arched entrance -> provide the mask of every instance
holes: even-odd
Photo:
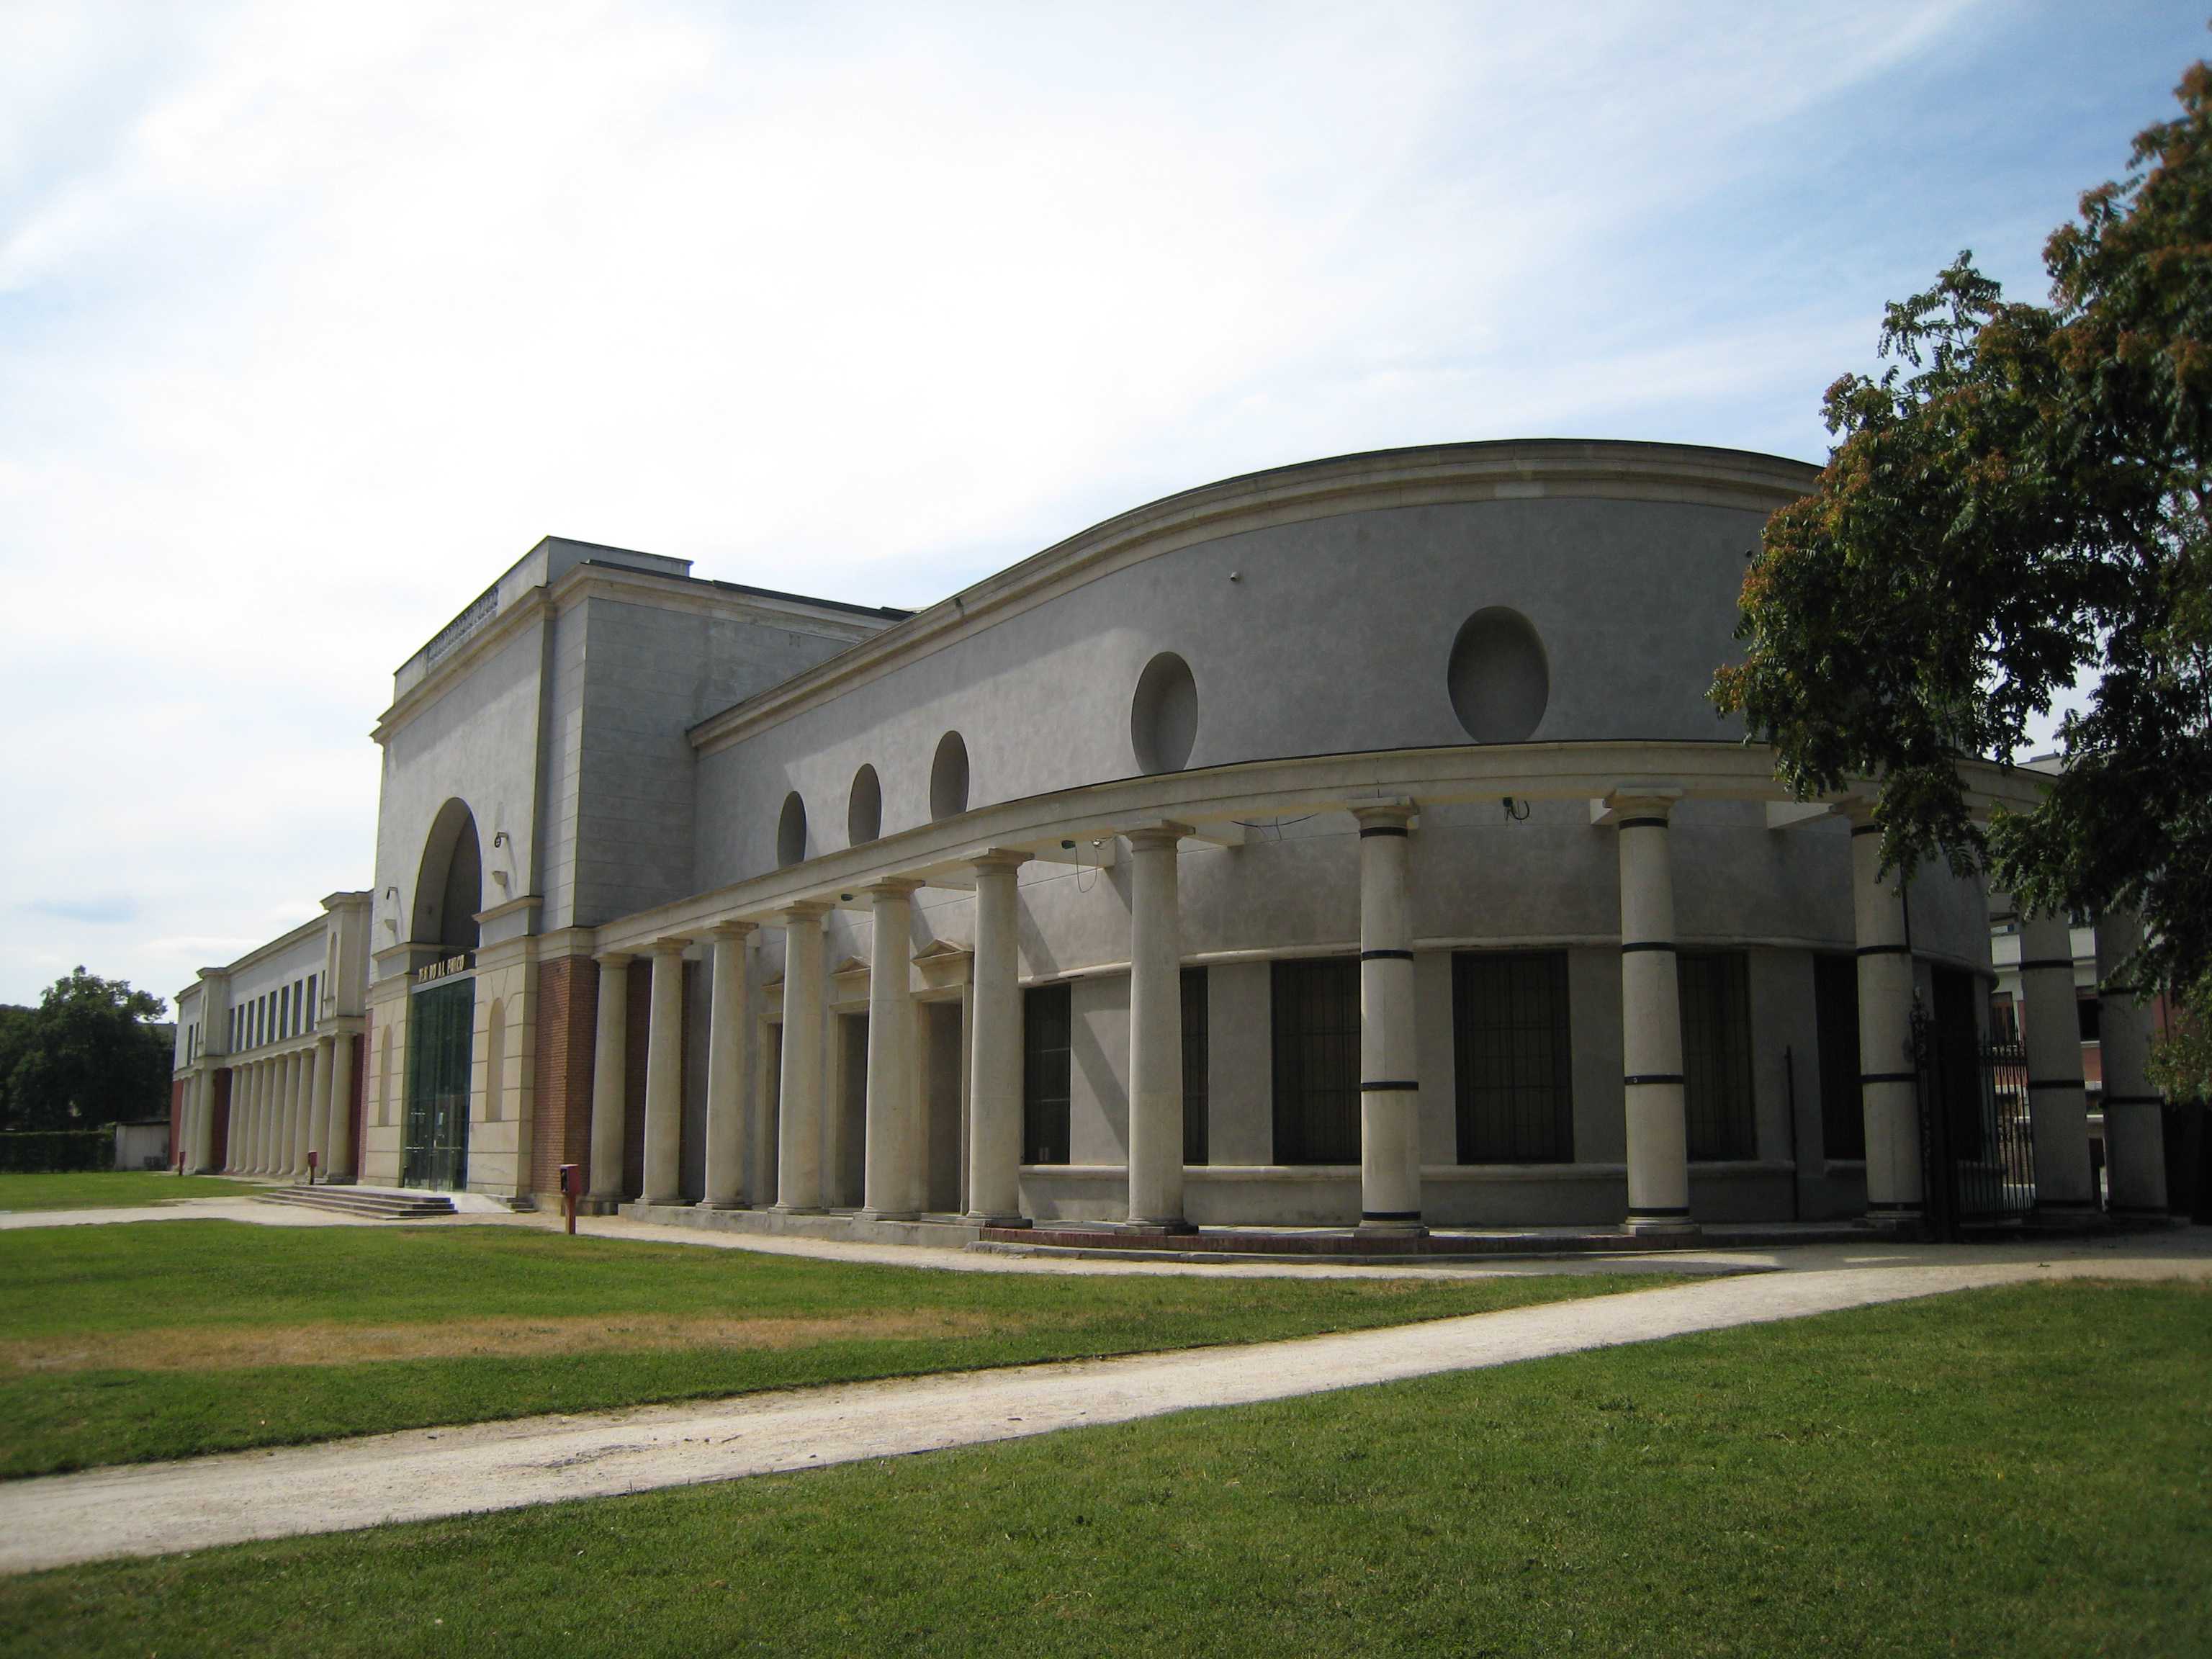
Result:
[[[428,834],[416,887],[411,939],[430,959],[417,965],[408,1013],[408,1062],[401,1165],[402,1182],[406,1186],[458,1189],[465,1187],[475,1007],[474,953],[479,934],[475,917],[482,907],[480,844],[473,814],[456,798],[441,807]]]

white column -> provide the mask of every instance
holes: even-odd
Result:
[[[994,852],[974,862],[975,913],[970,1019],[969,1221],[991,1226],[1026,1226],[1020,1206],[1019,1169],[1023,1130],[1022,1003],[1018,976],[1018,869],[1030,855],[1021,852]]]
[[[275,1174],[274,1070],[272,1062],[264,1058],[254,1065],[255,1165],[257,1173],[264,1176]]]
[[[816,1212],[823,1207],[822,1115],[823,1101],[824,938],[822,906],[804,903],[781,913],[786,940],[781,1067],[779,1096],[777,1209],[787,1212]]]
[[[332,1044],[328,1036],[317,1037],[313,1052],[308,1127],[308,1150],[314,1154],[319,1178],[327,1176],[330,1164]]]
[[[725,922],[711,929],[709,1049],[705,1134],[704,1207],[731,1209],[743,1206],[748,1073],[744,1064],[746,1032],[750,1019],[744,944],[753,927],[749,922]]]
[[[611,951],[596,957],[599,969],[590,1143],[589,1198],[602,1206],[619,1203],[624,1198],[623,1168],[626,1103],[629,954]]]
[[[290,1142],[289,1171],[296,1178],[304,1178],[306,1172],[306,1156],[309,1148],[312,1116],[310,1056],[304,1051],[295,1051],[287,1059]]]
[[[332,1068],[331,1096],[329,1169],[331,1180],[351,1181],[356,1178],[352,1122],[354,1102],[354,1038],[349,1032],[338,1031],[331,1037]]]
[[[679,938],[658,940],[650,948],[651,979],[645,1120],[643,1204],[670,1205],[681,1203],[682,1067],[684,1029],[684,951],[690,940]]]
[[[915,1018],[911,987],[911,897],[921,884],[896,878],[867,887],[872,907],[865,1139],[864,1215],[875,1219],[908,1218],[920,1212],[922,1185],[918,1143],[919,1099],[915,1065]]]
[[[1629,1204],[1626,1224],[1632,1232],[1691,1231],[1679,984],[1676,968],[1668,831],[1669,799],[1616,799],[1621,895],[1624,1086]]]
[[[195,1108],[192,1121],[189,1168],[195,1172],[213,1170],[213,1134],[216,1068],[210,1062],[204,1061],[189,1096]]]
[[[1881,867],[1881,830],[1863,807],[1847,809],[1851,820],[1850,840],[1860,1041],[1859,1068],[1864,1131],[1868,1215],[1896,1222],[1917,1217],[1924,1208],[1917,1077],[1911,1046],[1914,975],[1903,894],[1893,875],[1885,878]]]
[[[256,1066],[252,1061],[233,1066],[229,1161],[231,1167],[240,1175],[252,1175],[257,1171],[258,1161],[258,1129],[255,1109]]]
[[[2098,1209],[2090,1167],[2087,1103],[2069,924],[2066,916],[2031,916],[2022,912],[2020,933],[2024,1030],[2038,1211],[2055,1219],[2089,1216]]]
[[[1409,801],[1353,809],[1360,827],[1360,1066],[1363,1232],[1417,1233],[1423,1230],[1413,961],[1411,948],[1409,826],[1413,809]]]
[[[2148,1080],[2148,1068],[2153,1031],[2152,1010],[2120,976],[2142,942],[2140,920],[2128,912],[2100,914],[2095,927],[2100,1000],[2099,1020],[2106,1166],[2112,1210],[2116,1214],[2165,1216],[2168,1201],[2164,1158],[2162,1098]]]
[[[1182,1048],[1177,843],[1188,827],[1169,823],[1127,834],[1132,853],[1132,889],[1128,1160],[1128,1226],[1143,1230],[1189,1231],[1183,1210]]]

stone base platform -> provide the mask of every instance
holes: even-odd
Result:
[[[926,1216],[909,1220],[868,1219],[854,1212],[790,1212],[763,1208],[714,1209],[700,1205],[652,1205],[626,1201],[617,1213],[634,1221],[708,1230],[852,1243],[908,1244],[958,1249],[976,1242],[983,1230],[957,1216]]]

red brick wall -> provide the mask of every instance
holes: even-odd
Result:
[[[368,1114],[366,1098],[366,1079],[374,1016],[372,1009],[364,1012],[363,1029],[354,1047],[354,1078],[349,1130],[354,1146],[353,1168],[356,1182],[361,1182],[365,1166],[365,1144]]]
[[[580,955],[540,963],[538,973],[530,1188],[551,1200],[559,1195],[558,1167],[566,1162],[580,1165],[581,1190],[589,1191],[589,1122],[598,1003],[598,964]]]
[[[627,1199],[636,1198],[643,1190],[644,1107],[649,1048],[652,959],[641,955],[632,961],[628,970],[623,1195]]]
[[[214,1071],[211,1092],[212,1109],[212,1140],[211,1164],[216,1169],[227,1168],[228,1161],[228,1135],[232,1074],[230,1068],[223,1067]]]

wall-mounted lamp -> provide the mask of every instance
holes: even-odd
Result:
[[[1508,796],[1502,799],[1502,805],[1504,816],[1509,819],[1516,822],[1525,822],[1530,815],[1530,804],[1525,801],[1516,802],[1514,798]]]

